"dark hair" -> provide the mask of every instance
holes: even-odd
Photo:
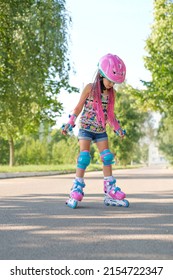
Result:
[[[101,91],[102,93],[105,89],[106,91],[106,89],[103,83],[103,76],[100,76],[100,85]]]

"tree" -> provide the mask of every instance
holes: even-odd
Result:
[[[9,147],[8,149],[9,144],[8,146],[8,141],[4,140],[5,139],[0,138],[0,164],[8,164],[9,152]]]
[[[150,105],[150,107],[161,112],[167,112],[172,115],[173,113],[173,37],[172,33],[173,27],[173,0],[154,0],[154,22],[152,26],[151,33],[146,42],[146,46],[145,48],[148,53],[148,55],[144,57],[145,66],[151,73],[152,77],[150,82],[142,81],[147,88],[147,90],[142,92],[141,97],[143,98],[143,102],[145,102]]]
[[[78,142],[77,137],[73,136],[74,137],[69,137],[62,135],[60,129],[54,129],[51,131],[49,131],[49,138],[45,130],[41,135],[37,132],[28,136],[23,136],[15,142],[15,154],[16,164],[20,165],[35,164],[64,164],[75,163],[79,150]],[[0,147],[1,152],[1,145]],[[0,161],[1,163],[1,158]],[[0,143],[1,144],[1,140]]]
[[[0,47],[1,51],[0,58],[0,125],[1,137],[8,140],[10,144],[10,165],[14,164],[14,142],[20,135],[30,133],[31,131],[38,130],[39,125],[43,121],[49,122],[50,125],[54,123],[56,116],[60,115],[62,110],[62,105],[58,100],[58,95],[62,88],[66,89],[69,92],[76,89],[69,85],[69,72],[71,68],[68,56],[68,47],[69,41],[68,34],[68,30],[71,20],[66,12],[65,5],[65,0],[47,0],[43,1],[35,0],[0,0]]]
[[[110,145],[111,150],[114,151],[117,158],[120,163],[125,165],[130,164],[135,157],[135,155],[140,138],[144,136],[145,132],[144,125],[145,121],[148,119],[149,115],[148,113],[142,111],[135,99],[128,93],[128,88],[125,84],[124,86],[119,86],[116,95],[115,113],[117,118],[120,122],[121,127],[126,130],[126,135],[122,141],[117,135],[116,137],[115,133],[110,130],[108,131],[109,135]]]
[[[172,165],[173,163],[173,143],[172,139],[173,123],[172,117],[166,116],[164,116],[161,121],[160,124],[158,131],[158,137],[157,135],[159,145],[159,149],[164,153],[165,157],[169,160]]]

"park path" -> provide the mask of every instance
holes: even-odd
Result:
[[[127,194],[127,198],[130,203],[130,208],[116,207],[108,207],[103,204],[103,186],[102,172],[88,172],[85,179],[86,185],[84,198],[78,209],[71,209],[66,206],[64,202],[68,196],[74,174],[51,176],[22,178],[4,179],[0,180],[0,259],[3,260],[71,260],[83,260],[87,259],[102,260],[116,259],[123,260],[143,259],[160,260],[162,259],[173,260],[173,170],[159,167],[145,167],[147,168],[119,170],[113,172],[117,180],[117,185],[121,187]]]

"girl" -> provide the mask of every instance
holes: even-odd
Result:
[[[80,151],[77,161],[76,177],[74,181],[70,196],[66,203],[70,208],[76,208],[79,201],[81,201],[84,195],[83,188],[85,187],[84,178],[84,174],[87,167],[90,163],[90,146],[92,141],[97,145],[103,165],[104,181],[104,187],[105,197],[104,202],[106,205],[121,206],[129,207],[128,201],[124,199],[126,195],[115,185],[116,181],[112,174],[112,163],[114,163],[114,156],[109,149],[108,142],[108,137],[106,131],[106,124],[108,123],[118,135],[123,139],[125,132],[120,126],[114,115],[114,109],[115,97],[113,87],[115,83],[120,84],[124,82],[126,73],[126,68],[124,63],[117,55],[107,54],[100,59],[98,66],[98,70],[94,82],[86,85],[81,95],[80,99],[71,116],[68,123],[62,127],[62,132],[64,135],[74,127],[76,119],[83,109],[79,122],[79,131],[78,136]]]

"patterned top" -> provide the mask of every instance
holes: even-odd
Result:
[[[85,102],[83,111],[80,118],[79,123],[79,128],[89,131],[97,133],[102,133],[106,131],[105,127],[103,127],[101,122],[98,123],[96,113],[94,109],[93,108],[93,101],[92,97],[88,97]],[[105,121],[107,119],[107,115],[108,99],[108,95],[101,94],[102,106],[105,117]]]

